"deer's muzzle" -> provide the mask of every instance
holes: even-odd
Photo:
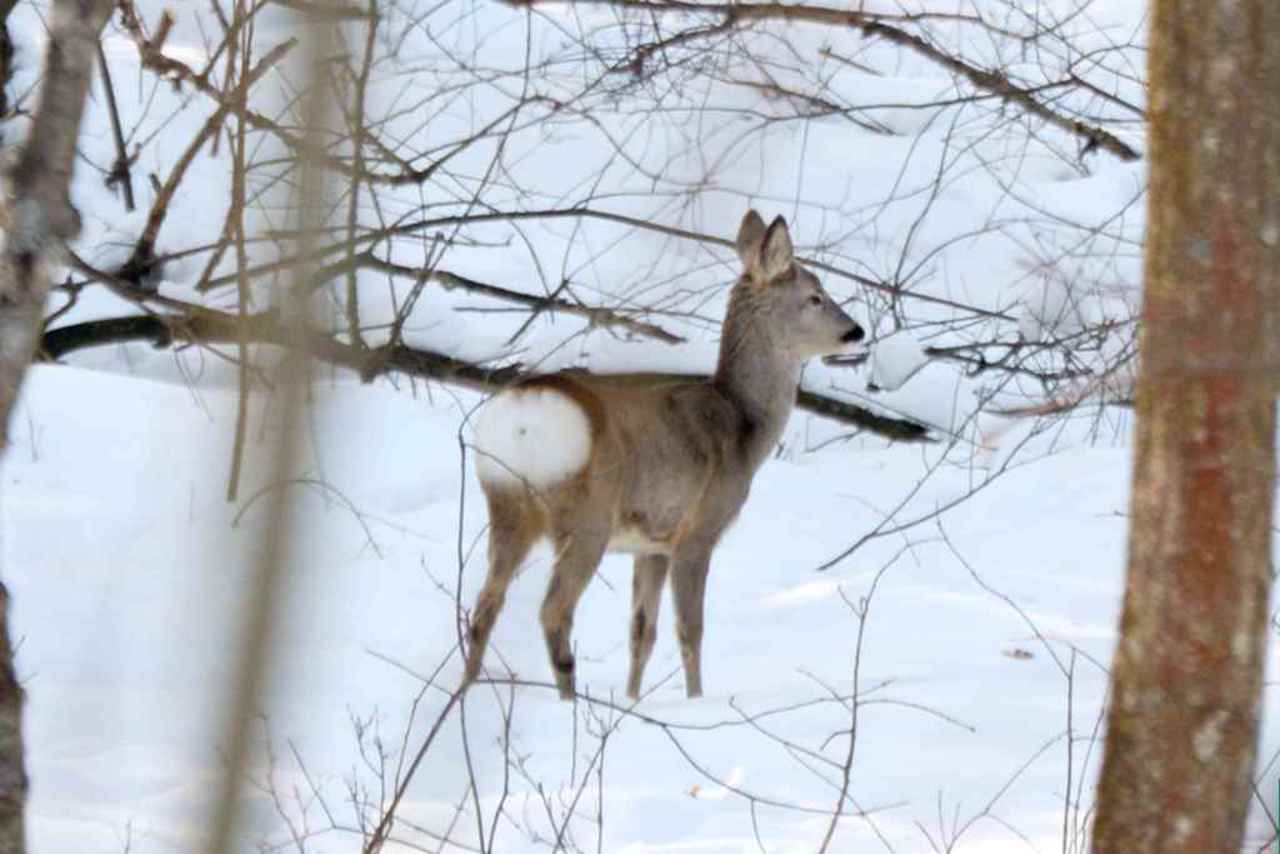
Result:
[[[855,323],[850,331],[843,335],[840,339],[842,343],[853,343],[862,340],[865,336],[865,332],[861,326]]]

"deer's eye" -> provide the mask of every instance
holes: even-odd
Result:
[[[816,306],[820,306],[823,301],[820,295],[815,294],[810,297],[808,301],[810,305]]]

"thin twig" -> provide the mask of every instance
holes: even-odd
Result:
[[[113,138],[116,147],[117,157],[108,176],[108,184],[119,182],[123,189],[126,210],[132,212],[135,208],[135,203],[130,168],[131,162],[128,156],[113,85],[104,49],[100,40],[97,45],[97,54],[105,92]]]

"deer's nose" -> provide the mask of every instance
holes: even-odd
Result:
[[[862,327],[855,323],[852,329],[841,337],[841,343],[851,343],[859,341],[865,337],[865,333]]]

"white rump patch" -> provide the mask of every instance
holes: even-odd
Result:
[[[537,488],[550,487],[581,471],[588,463],[592,446],[591,423],[586,413],[572,398],[553,388],[535,387],[509,390],[496,395],[487,402],[476,418],[473,443],[476,450],[476,470],[481,481],[490,484],[527,484]]]

